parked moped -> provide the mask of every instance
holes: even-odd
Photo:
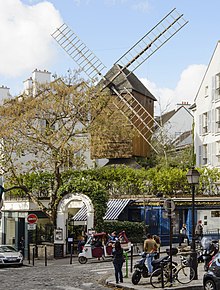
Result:
[[[132,283],[135,285],[137,285],[142,277],[145,278],[150,277],[147,266],[146,267],[145,261],[147,257],[147,253],[144,252],[140,254],[142,258],[139,260],[137,262],[134,266],[135,271],[134,272],[132,275]],[[167,256],[156,259],[152,261],[153,271],[154,271],[160,267],[162,262],[164,266],[168,265],[168,264],[170,260],[170,256],[167,255]]]
[[[204,270],[207,271],[208,271],[209,264],[212,259],[219,251],[219,244],[218,240],[212,240],[212,239],[207,237],[203,237],[201,241],[201,244],[203,248],[202,256],[204,263]]]

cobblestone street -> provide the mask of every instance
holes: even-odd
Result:
[[[71,265],[69,259],[51,260],[48,261],[48,266],[44,266],[44,261],[40,260],[41,261],[36,260],[34,267],[26,261],[24,267],[16,267],[0,268],[0,276],[1,278],[0,289],[15,290],[13,289],[22,290],[42,290],[46,289],[51,290],[72,290],[95,289],[99,290],[110,289],[101,282],[113,274],[113,266],[110,261],[98,262],[91,262],[91,261],[84,265],[79,264],[78,260],[74,257]]]
[[[97,290],[101,290],[120,289],[115,286],[115,282],[113,265],[111,259],[102,261],[98,261],[94,259],[89,260],[86,264],[83,265],[78,262],[78,258],[74,257],[71,265],[69,258],[53,260],[48,260],[48,265],[45,266],[45,260],[35,260],[34,266],[26,260],[23,267],[16,267],[0,268],[0,278],[1,276],[0,290],[13,290],[15,289],[22,290],[88,290],[92,289]],[[153,289],[148,278],[146,279],[142,278],[138,285],[134,285],[131,283],[130,260],[128,262],[128,277],[124,279],[123,285],[118,285],[124,289],[135,289],[133,290]],[[202,262],[198,266],[199,279],[193,281],[187,285],[182,285],[178,283],[171,289],[203,289],[202,284],[202,279],[204,272]],[[134,257],[133,265],[139,257]],[[126,272],[125,264],[123,270],[124,276]],[[105,284],[107,282],[109,286]]]

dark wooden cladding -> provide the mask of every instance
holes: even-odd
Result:
[[[114,87],[115,91],[110,88],[108,89],[111,96],[111,103],[109,108],[113,113],[109,115],[105,110],[102,114],[106,119],[108,115],[108,130],[100,128],[100,130],[91,136],[91,159],[108,158],[108,159],[119,158],[146,157],[150,155],[152,149],[149,144],[152,135],[154,110],[154,102],[156,99],[137,77],[126,69],[127,70],[122,71],[110,86]],[[120,71],[120,65],[114,65],[110,71],[106,75],[106,80],[110,79]],[[118,132],[113,130],[113,125],[116,119],[114,112],[121,115],[116,117],[119,118],[121,124]],[[98,84],[102,87],[102,83]],[[134,134],[127,134],[131,132]],[[127,121],[128,118],[130,122]]]
[[[109,135],[101,134],[91,136],[91,159],[104,158],[109,158],[107,159],[116,158],[120,158],[143,157],[148,157],[151,151],[151,147],[143,137],[136,131],[134,136],[131,138],[126,138],[114,136],[113,138],[109,138]],[[146,108],[149,113],[153,116],[154,102],[152,99],[142,95],[136,92],[133,92],[134,97]],[[147,128],[142,126],[141,131],[148,137],[150,142],[152,133]],[[153,126],[153,122],[147,114],[145,119],[150,128],[154,127]],[[130,117],[132,118],[132,122],[135,122],[136,126],[138,126],[139,119],[130,113]],[[121,124],[124,124],[126,122],[126,118],[121,112]],[[109,119],[109,131],[111,126],[114,122],[114,117]],[[132,130],[133,125],[127,125],[127,130]],[[118,110],[118,108],[114,106],[113,110]],[[139,114],[143,114],[145,113],[139,110]],[[116,105],[120,108],[120,103]],[[117,99],[115,102],[117,103]]]

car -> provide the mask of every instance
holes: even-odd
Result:
[[[215,255],[209,264],[208,270],[207,273],[204,274],[203,279],[203,285],[205,290],[216,290],[220,289],[220,253],[219,253]]]
[[[13,246],[9,245],[0,245],[0,266],[7,265],[17,265],[22,266],[23,264],[23,256],[21,252],[16,250]]]

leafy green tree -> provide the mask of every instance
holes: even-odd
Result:
[[[1,170],[6,183],[11,186],[6,190],[20,189],[43,211],[48,215],[54,225],[56,222],[56,213],[58,204],[62,197],[60,190],[63,184],[61,173],[69,168],[76,170],[86,168],[84,153],[90,146],[90,140],[89,136],[101,128],[106,132],[108,127],[108,122],[102,123],[99,118],[100,114],[107,106],[110,101],[110,97],[104,92],[97,91],[96,87],[81,80],[77,80],[77,75],[70,75],[66,78],[60,78],[53,82],[42,85],[38,84],[30,90],[13,99],[5,100],[4,104],[0,107],[0,124],[1,128],[0,135],[0,146],[1,150],[0,161]],[[115,118],[115,127],[111,126],[112,134],[119,131],[118,124],[122,121]],[[49,198],[49,202],[47,207],[41,200],[42,196]]]

